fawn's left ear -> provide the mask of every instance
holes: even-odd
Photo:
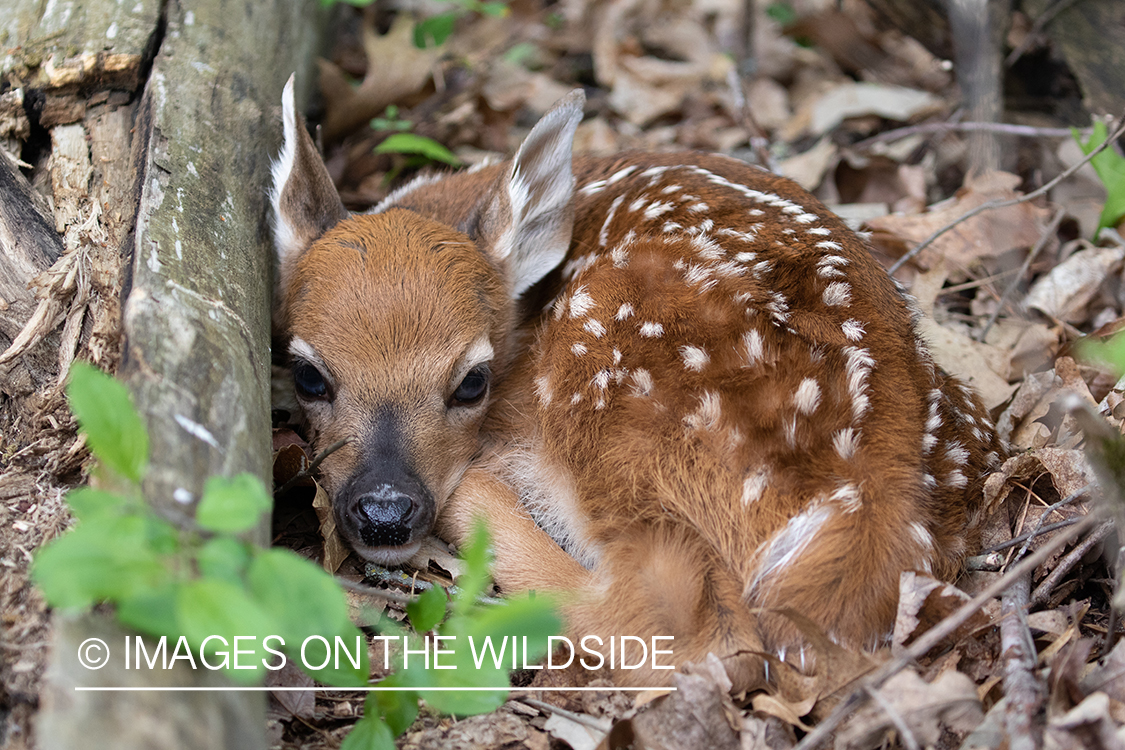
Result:
[[[576,89],[564,97],[546,113],[527,136],[482,216],[481,235],[491,249],[493,256],[508,265],[512,297],[516,298],[562,262],[569,247],[574,221],[573,196],[575,181],[571,166],[573,137],[582,118],[585,99],[582,89]]]
[[[326,231],[349,215],[339,198],[333,182],[311,138],[296,113],[294,99],[294,77],[290,76],[283,93],[283,118],[284,140],[282,149],[272,166],[273,185],[270,197],[274,215],[275,246],[279,263],[278,290],[286,289],[296,261],[305,250]]]

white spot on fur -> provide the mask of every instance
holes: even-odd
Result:
[[[833,514],[832,506],[825,504],[821,504],[792,517],[784,528],[779,531],[765,546],[756,572],[747,585],[747,594],[760,589],[769,578],[783,570],[805,551],[820,530]]]
[[[609,185],[613,184],[633,173],[638,167],[635,165],[630,165],[620,170],[612,175],[606,180],[606,184]]]
[[[654,385],[652,377],[649,371],[642,368],[638,368],[632,372],[632,376],[635,386],[633,389],[633,395],[637,397],[647,397],[651,395]]]
[[[605,326],[598,320],[591,318],[585,322],[583,328],[596,338],[600,339],[606,332]]]
[[[629,205],[628,210],[631,212],[635,212],[640,210],[644,206],[648,199],[646,195],[642,195],[636,199]]]
[[[837,454],[842,460],[849,461],[855,456],[859,443],[860,433],[852,427],[849,427],[836,431],[833,436],[833,447]]]
[[[619,308],[614,318],[619,321],[624,321],[631,317],[635,311],[632,305],[628,303],[623,303]]]
[[[968,483],[967,477],[959,470],[954,470],[947,475],[946,484],[951,487],[960,489],[966,487]]]
[[[689,428],[697,430],[716,430],[721,416],[721,405],[719,393],[712,391],[705,391],[700,397],[699,407],[693,412],[684,417],[684,422]]]
[[[934,541],[930,532],[920,523],[916,521],[910,524],[910,533],[920,547],[927,551],[934,549]]]
[[[823,293],[823,300],[825,305],[832,306],[845,306],[849,305],[851,300],[850,291],[850,285],[844,282],[833,282],[826,287]]]
[[[863,338],[865,331],[863,324],[854,319],[850,319],[841,324],[841,329],[844,335],[849,341],[858,342]]]
[[[604,247],[607,245],[609,228],[615,214],[624,198],[624,195],[618,195],[611,204],[604,221],[599,234],[599,246]]]
[[[849,482],[839,486],[829,497],[830,500],[841,505],[845,513],[853,513],[861,509],[862,505],[862,500],[859,488],[853,483]]]
[[[763,468],[756,471],[747,476],[743,483],[741,501],[744,506],[759,500],[768,486],[770,478],[769,471]]]
[[[664,332],[664,328],[662,324],[650,321],[642,324],[640,328],[640,335],[647,338],[658,338],[662,336]]]
[[[680,353],[686,369],[698,372],[702,370],[709,362],[709,356],[705,350],[698,347],[688,345],[680,348]]]
[[[802,414],[809,415],[813,413],[819,405],[821,394],[820,388],[816,380],[812,378],[806,378],[801,381],[794,395],[793,402],[798,412]]]
[[[764,360],[764,343],[760,333],[757,329],[753,329],[743,334],[742,340],[745,353],[746,366],[756,366]]]
[[[581,402],[582,398],[581,394],[577,392],[573,393],[570,401],[571,405],[576,405]]]
[[[579,342],[575,342],[571,347],[571,352],[576,356],[582,356],[586,354],[588,350],[585,344]]]
[[[869,406],[869,401],[867,395],[867,379],[871,369],[874,365],[874,361],[867,350],[859,347],[847,346],[842,350],[846,360],[845,373],[849,395],[852,399],[852,408],[853,420],[858,422],[866,412]]]
[[[591,381],[591,385],[599,389],[604,390],[608,387],[611,376],[611,371],[603,368],[602,370],[599,370]]]
[[[548,406],[552,400],[552,396],[549,377],[545,374],[535,379],[535,389],[540,402],[544,407]]]
[[[833,241],[826,240],[824,241],[817,242],[815,246],[820,249],[835,251],[843,250],[843,247],[840,243]]]
[[[587,315],[587,313],[597,305],[592,297],[586,290],[585,286],[579,286],[575,291],[570,300],[570,317],[575,318]]]
[[[591,196],[601,192],[605,189],[607,182],[605,179],[593,181],[580,188],[579,192],[586,196]]]
[[[657,201],[650,204],[645,210],[643,215],[645,220],[652,220],[670,211],[674,208],[674,204],[667,202],[661,202]]]
[[[678,184],[673,184],[664,187],[661,191],[661,194],[665,195],[669,195],[678,191],[682,189],[682,186]]]
[[[690,205],[686,207],[686,210],[693,213],[700,213],[709,210],[709,205],[703,202],[699,202]]]
[[[806,234],[817,236],[827,236],[831,234],[831,232],[829,229],[821,227],[814,227],[812,228],[806,229]]]
[[[960,442],[952,441],[946,445],[945,452],[946,459],[958,466],[962,466],[967,463],[970,455],[968,451]]]
[[[807,224],[811,223],[819,218],[816,214],[808,213],[804,213],[799,215],[795,216],[795,221],[802,224]]]

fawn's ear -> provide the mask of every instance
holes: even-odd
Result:
[[[294,77],[290,76],[283,93],[283,118],[284,140],[282,149],[272,166],[273,185],[270,197],[274,215],[274,229],[275,245],[279,263],[278,289],[286,289],[297,259],[312,243],[334,225],[348,216],[325,166],[311,138],[296,113],[294,99]]]
[[[494,257],[508,264],[513,298],[519,296],[563,261],[569,246],[574,222],[573,195],[575,180],[572,170],[572,144],[576,128],[582,118],[585,96],[580,88],[564,97],[545,114],[525,139],[482,216],[481,235],[491,248]]]

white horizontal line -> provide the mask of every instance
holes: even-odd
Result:
[[[75,692],[272,692],[401,692],[405,691],[420,692],[432,691],[441,692],[578,692],[586,691],[611,692],[641,692],[649,690],[661,690],[676,691],[675,687],[526,687],[519,688],[469,687],[336,687],[255,686],[239,687],[230,686],[218,687],[187,686],[179,687],[156,686],[149,687],[114,686],[85,687],[75,686]]]

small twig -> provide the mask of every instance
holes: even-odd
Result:
[[[999,299],[996,308],[990,316],[987,322],[977,335],[977,341],[984,342],[988,333],[997,320],[1007,301],[1025,275],[1037,256],[1046,246],[1052,237],[1054,237],[1062,220],[1066,214],[1066,209],[1059,208],[1048,226],[1040,235],[1039,239],[1034,247],[1025,259],[1018,272],[1011,280]]]
[[[1099,523],[1100,517],[1091,515],[1061,533],[1023,560],[954,612],[923,634],[897,657],[888,662],[869,676],[799,743],[795,750],[811,750],[821,745],[850,713],[866,701],[868,687],[878,689],[891,677],[928,652],[964,624],[983,606],[1014,583],[1019,577],[1033,570],[1058,549]]]
[[[305,468],[300,470],[295,474],[275,491],[275,495],[281,495],[292,487],[298,481],[307,478],[311,478],[318,467],[328,456],[354,439],[349,437],[336,442],[332,444],[319,453]]]
[[[911,730],[901,715],[883,696],[881,692],[868,686],[864,689],[866,693],[888,717],[894,725],[899,734],[901,740],[908,750],[921,750]]]
[[[603,733],[608,733],[612,725],[608,720],[569,711],[549,703],[528,697],[520,696],[514,699],[534,708],[551,713],[557,714],[565,718]],[[518,692],[519,688],[513,688],[511,692]]]
[[[960,224],[986,211],[1008,207],[1032,200],[1045,194],[1062,181],[1070,177],[1121,136],[1125,131],[1125,114],[1118,121],[1118,125],[1105,140],[1082,159],[1037,189],[1020,197],[1012,199],[988,201],[978,206],[937,230],[901,257],[888,269],[888,273],[892,274],[944,234]]]
[[[1039,518],[1036,525],[1027,536],[1026,541],[1016,557],[1016,559],[1022,558],[1026,553],[1033,538],[1041,533],[1045,520],[1054,512],[1076,500],[1091,489],[1091,485],[1088,484],[1072,492],[1061,500],[1046,508]]]
[[[1034,40],[1055,17],[1079,0],[1060,0],[1037,17],[1032,27],[1021,42],[1008,56],[1003,63],[1006,68],[1010,68],[1023,54],[1029,47]]]
[[[1052,590],[1061,578],[1067,573],[1096,545],[1102,542],[1112,531],[1114,527],[1113,521],[1105,521],[1073,550],[1060,560],[1056,566],[1051,572],[1036,588],[1031,598],[1032,604],[1043,604],[1049,599]]]
[[[341,577],[335,577],[336,582],[342,587],[349,590],[369,597],[378,598],[397,604],[404,606],[417,600],[418,596],[406,594],[396,591],[376,588],[357,583]]]
[[[1034,672],[1037,654],[1026,618],[1029,595],[1031,571],[1026,571],[1002,595],[1000,629],[1004,692],[1006,699],[1004,722],[1008,734],[1010,750],[1036,750],[1042,729],[1036,726],[1035,718],[1042,707],[1044,691]]]
[[[1072,131],[1068,128],[1048,128],[1002,123],[980,122],[943,122],[922,123],[886,131],[853,144],[852,149],[862,150],[876,143],[900,140],[918,134],[952,132],[966,132],[981,131],[1018,137],[1072,137]],[[1089,132],[1088,128],[1079,132]]]
[[[1005,550],[1044,534],[1073,525],[1079,521],[1079,518],[1066,519],[1066,520],[1043,526],[1031,532],[1027,532],[1002,543],[999,543],[983,551],[982,555],[987,555]],[[1015,559],[1022,557],[1023,553],[1022,551]]]

